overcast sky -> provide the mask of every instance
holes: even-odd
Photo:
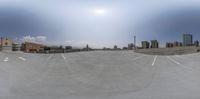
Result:
[[[149,40],[156,39],[160,41],[161,45],[164,45],[165,42],[172,41],[182,41],[182,33],[189,33],[193,34],[195,40],[200,40],[200,1],[196,0],[127,0],[0,0],[0,36],[4,37],[8,37],[13,39],[17,41],[30,41],[39,42],[47,44],[58,44],[78,46],[84,46],[88,43],[91,47],[113,47],[114,43],[121,47],[123,46],[127,46],[127,44],[133,42],[133,35],[137,35],[137,42],[139,43],[143,40]]]

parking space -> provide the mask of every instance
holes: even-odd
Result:
[[[56,97],[60,99],[72,98],[73,99],[113,99],[110,97],[115,97],[114,99],[121,99],[116,97],[117,96],[126,99],[130,99],[130,96],[134,96],[137,99],[146,99],[148,96],[148,99],[160,99],[161,96],[168,97],[172,97],[169,99],[175,99],[183,97],[200,97],[198,93],[200,90],[200,77],[199,79],[200,71],[198,58],[200,57],[200,54],[179,55],[171,56],[167,56],[147,55],[135,53],[131,51],[93,51],[91,52],[65,53],[63,54],[46,54],[8,53],[4,53],[0,52],[0,87],[3,89],[0,89],[0,97],[7,97],[7,99],[12,99],[17,96],[15,99],[55,99]]]

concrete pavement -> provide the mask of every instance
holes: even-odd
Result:
[[[200,54],[177,55],[171,56],[162,56],[138,54],[131,51],[94,51],[92,52],[80,52],[76,53],[54,54],[38,54],[16,53],[0,53],[0,98],[3,99],[199,99],[200,97],[200,71],[199,62]]]

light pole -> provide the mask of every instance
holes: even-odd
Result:
[[[134,47],[136,51],[136,46],[137,48],[136,43],[136,37],[133,32],[134,37],[133,35],[134,39]]]

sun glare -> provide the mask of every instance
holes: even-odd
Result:
[[[95,11],[94,9],[94,14],[99,15],[104,15],[108,12],[106,10],[102,9],[96,9]]]

